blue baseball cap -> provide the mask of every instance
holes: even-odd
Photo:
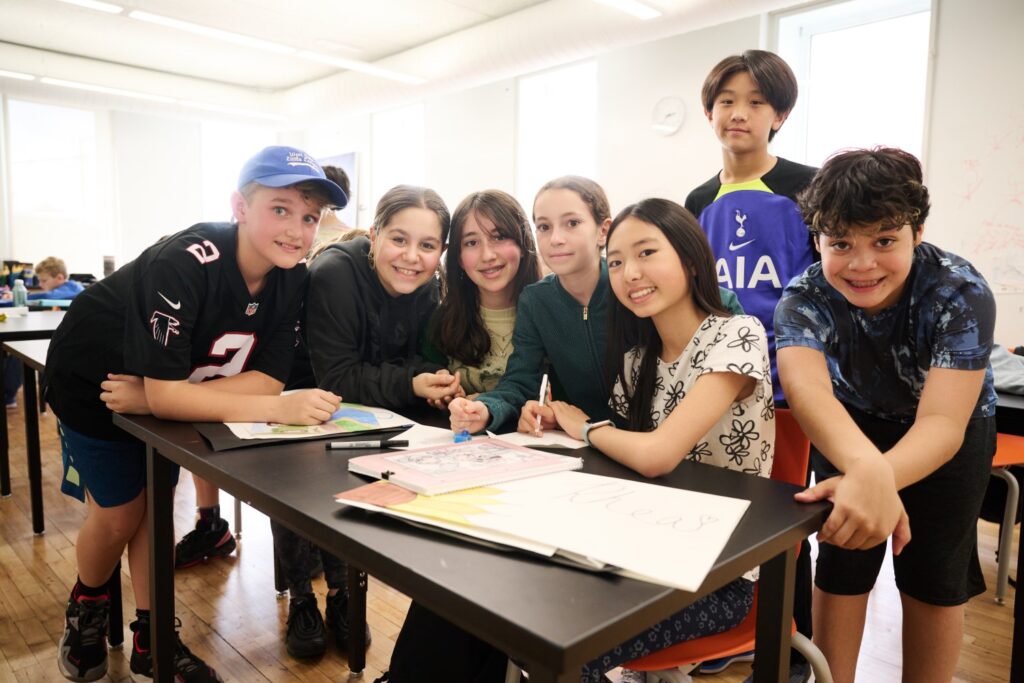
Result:
[[[344,208],[348,202],[348,198],[343,190],[335,183],[327,178],[318,162],[312,157],[303,151],[293,147],[283,146],[268,146],[247,161],[240,172],[238,184],[239,189],[253,182],[268,187],[277,188],[286,187],[302,182],[311,181],[320,185],[328,192],[333,206],[337,208]]]

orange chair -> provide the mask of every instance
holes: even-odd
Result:
[[[647,672],[647,682],[662,681],[668,683],[682,683],[691,679],[681,669],[692,668],[693,663],[726,657],[753,650],[755,645],[757,596],[755,592],[754,605],[744,620],[734,628],[718,634],[683,642],[625,664],[624,668]],[[776,414],[776,431],[775,454],[771,478],[800,486],[805,486],[809,459],[810,443],[788,409],[777,409]],[[832,676],[823,654],[811,641],[797,631],[794,623],[792,635],[792,646],[808,660],[818,683],[832,683]]]
[[[1004,479],[1007,485],[1007,493],[1000,538],[997,576],[995,592],[995,602],[1004,604],[1008,582],[1009,566],[1012,555],[1012,541],[1019,498],[1019,486],[1015,478],[1009,470],[1010,465],[1024,465],[1024,437],[997,433],[997,449],[992,465],[992,475]]]

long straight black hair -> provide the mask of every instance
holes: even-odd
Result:
[[[657,372],[657,362],[662,350],[662,341],[651,318],[641,318],[632,313],[616,296],[609,302],[607,358],[608,386],[612,387],[618,378],[628,405],[627,413],[628,428],[633,431],[649,431],[653,428],[650,412]],[[712,252],[704,232],[695,217],[681,205],[666,199],[649,198],[626,207],[614,219],[608,233],[608,245],[617,227],[627,218],[631,217],[649,224],[661,231],[676,252],[689,279],[690,291],[697,307],[706,313],[721,316],[732,315],[722,304]],[[633,348],[642,348],[644,353],[638,373],[630,378],[625,354]]]
[[[513,305],[517,305],[519,295],[525,287],[539,279],[540,270],[536,247],[524,210],[512,196],[500,190],[488,190],[470,194],[459,205],[453,214],[451,235],[442,271],[442,300],[430,334],[436,347],[446,355],[470,366],[478,366],[490,351],[491,341],[480,312],[479,288],[467,275],[461,263],[462,240],[467,220],[474,214],[484,217],[493,223],[496,234],[515,243],[519,248],[521,256],[517,272],[513,280]],[[481,235],[479,239],[488,239],[487,235]]]

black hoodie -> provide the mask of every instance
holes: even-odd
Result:
[[[418,403],[412,389],[412,379],[416,374],[438,371],[442,367],[419,356],[421,338],[438,301],[438,282],[433,279],[410,294],[393,297],[388,294],[368,262],[369,239],[362,237],[329,246],[309,264],[309,287],[306,305],[306,340],[318,387],[339,394],[345,401],[396,409]]]

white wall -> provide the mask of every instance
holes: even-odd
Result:
[[[116,227],[115,234],[117,249],[114,253],[118,268],[162,236],[178,231],[203,220],[201,184],[200,124],[195,121],[164,118],[143,114],[114,112],[111,118]]]
[[[1024,91],[1021,87],[1020,67],[1024,62],[1024,4],[1017,0],[987,0],[969,3],[958,0],[939,0],[938,5],[935,66],[930,110],[926,178],[932,200],[932,215],[926,226],[926,239],[969,259],[983,272],[996,293],[998,310],[996,340],[1006,345],[1024,344]]]
[[[704,116],[700,98],[700,88],[707,73],[721,58],[758,45],[760,21],[754,17],[719,26],[616,51],[598,59],[599,117],[599,179],[608,193],[613,213],[643,197],[660,196],[682,203],[688,192],[722,168],[720,146]],[[686,116],[682,129],[673,136],[665,137],[652,130],[651,113],[656,103],[665,96],[681,97],[686,106]]]

